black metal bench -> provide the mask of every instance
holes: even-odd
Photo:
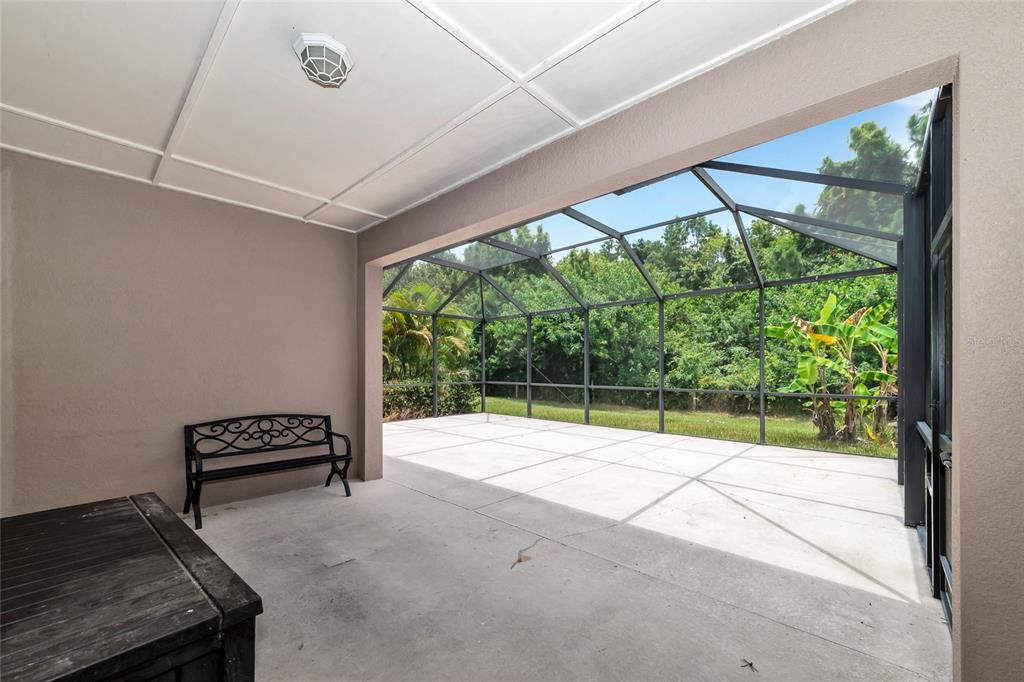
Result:
[[[191,508],[194,512],[195,528],[202,528],[200,502],[203,483],[327,464],[331,467],[324,486],[329,486],[333,476],[337,475],[343,484],[347,496],[352,495],[346,475],[352,459],[351,441],[348,436],[332,431],[330,415],[275,414],[228,418],[184,426],[186,478],[186,495],[183,513],[187,514]],[[204,470],[203,461],[207,459],[251,455],[310,448],[328,450],[317,454]],[[345,454],[336,454],[333,438],[341,438],[345,444]],[[337,465],[344,461],[343,468]]]

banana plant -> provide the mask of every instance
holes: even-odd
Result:
[[[835,437],[836,427],[832,401],[829,397],[829,384],[826,371],[829,361],[827,348],[837,340],[834,336],[822,333],[816,326],[827,324],[834,314],[837,303],[836,296],[830,295],[821,308],[818,321],[813,324],[795,316],[786,325],[766,327],[765,332],[767,337],[783,339],[800,350],[793,382],[781,390],[788,392],[811,393],[810,405],[812,422],[817,428],[820,438],[830,440]]]
[[[818,320],[811,322],[795,316],[787,325],[766,328],[766,336],[784,339],[800,348],[794,382],[784,390],[812,393],[811,406],[812,420],[817,427],[821,438],[833,440],[852,440],[856,438],[862,419],[875,402],[874,430],[868,429],[869,437],[878,438],[887,422],[887,402],[868,400],[871,396],[894,395],[897,377],[890,370],[894,369],[896,331],[882,322],[890,309],[890,304],[863,307],[843,319],[835,294],[830,294],[819,312]],[[880,359],[881,369],[861,369],[857,363],[858,350],[866,344],[874,348]],[[840,393],[849,396],[864,396],[864,400],[848,396],[837,401],[830,398],[830,379],[837,376],[841,384]],[[835,410],[843,411],[843,426],[837,430],[835,420]]]
[[[895,329],[879,322],[870,327],[865,340],[874,349],[879,359],[880,371],[877,375],[872,375],[867,378],[877,380],[877,386],[872,388],[872,395],[883,398],[890,398],[898,395],[898,386],[896,377],[898,373],[898,335]],[[889,415],[891,402],[887,400],[875,400],[872,409],[872,425],[865,425],[865,431],[869,438],[878,442],[885,442],[895,438],[889,427]]]

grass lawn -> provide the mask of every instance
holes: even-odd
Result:
[[[759,435],[759,420],[757,415],[736,415],[725,412],[703,411],[665,411],[665,431],[670,433],[755,443]],[[808,417],[769,417],[766,421],[766,439],[769,444],[889,458],[897,457],[896,449],[887,445],[866,441],[851,443],[824,442],[816,438],[816,431]],[[658,410],[595,403],[590,406],[590,421],[592,425],[641,430],[658,431]],[[583,423],[583,409],[560,404],[534,400],[533,405],[533,418],[578,423]],[[488,413],[516,416],[526,416],[526,400],[488,396],[486,400]]]

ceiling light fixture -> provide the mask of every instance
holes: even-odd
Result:
[[[293,45],[294,50],[308,79],[325,88],[338,88],[346,79],[354,64],[347,48],[329,35],[317,33],[301,33],[296,39]]]

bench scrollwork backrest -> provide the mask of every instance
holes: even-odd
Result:
[[[224,419],[185,426],[186,446],[204,457],[227,456],[324,445],[330,446],[333,454],[333,442],[330,436],[332,430],[329,416],[315,415],[288,414],[284,415],[261,415]]]

